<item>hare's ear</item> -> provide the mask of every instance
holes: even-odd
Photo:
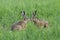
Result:
[[[25,11],[21,11],[21,15],[24,16],[25,16]]]
[[[37,11],[36,9],[33,13],[33,16],[36,16]]]

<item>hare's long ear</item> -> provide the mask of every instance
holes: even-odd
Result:
[[[36,9],[33,13],[33,16],[36,16],[37,11]]]
[[[21,11],[21,14],[24,20],[28,18],[26,15],[25,11]]]
[[[21,14],[24,18],[25,16],[25,11],[21,11]]]

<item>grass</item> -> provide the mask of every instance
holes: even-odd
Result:
[[[0,40],[60,40],[60,17],[59,19],[60,15],[60,0],[0,0]],[[20,11],[23,10],[25,10],[28,17],[30,18],[32,15],[32,11],[36,9],[37,11],[37,16],[39,19],[43,19],[49,21],[49,28],[47,29],[41,28],[43,29],[39,28],[36,28],[38,27],[34,25],[33,22],[28,22],[27,27],[27,29],[26,30],[18,31],[11,32],[10,30],[11,26],[14,22],[16,22],[23,19],[22,18]],[[4,28],[3,29],[3,27],[4,27]]]

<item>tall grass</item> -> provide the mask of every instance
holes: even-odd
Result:
[[[0,0],[0,40],[60,40],[60,0]],[[11,32],[10,29],[12,24],[20,20],[22,20],[22,17],[20,12],[21,10],[25,10],[26,12],[26,14],[30,19],[32,15],[32,10],[33,12],[36,8],[37,12],[37,15],[38,19],[43,19],[49,21],[49,28],[48,29],[42,28],[42,29],[37,27],[33,22],[28,22],[26,30],[19,31],[15,31]]]

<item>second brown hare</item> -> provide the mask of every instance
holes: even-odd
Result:
[[[30,19],[26,16],[25,11],[21,11],[21,12],[23,19],[24,20],[19,21],[16,23],[12,24],[11,29],[12,30],[22,30],[26,28],[26,25],[29,20]]]
[[[34,11],[31,19],[34,23],[36,25],[39,27],[49,28],[48,27],[48,21],[40,20],[36,17],[36,15],[37,11]]]

